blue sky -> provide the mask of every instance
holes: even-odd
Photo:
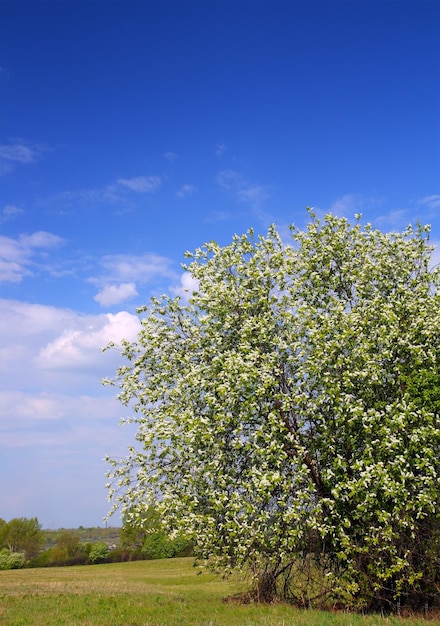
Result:
[[[274,221],[284,235],[290,222],[303,227],[307,219],[306,206],[350,217],[357,212],[382,230],[400,229],[418,220],[432,224],[432,241],[440,240],[440,5],[437,1],[359,0],[333,1],[231,0],[26,2],[0,1],[0,517],[37,516],[45,528],[102,525],[107,510],[104,455],[122,456],[134,433],[117,425],[125,412],[114,398],[114,391],[100,386],[101,377],[113,375],[119,363],[118,354],[99,351],[109,340],[133,339],[139,327],[135,309],[157,293],[177,294],[190,284],[180,268],[184,253],[212,239],[224,244],[250,227],[263,234]]]

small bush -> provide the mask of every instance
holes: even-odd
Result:
[[[95,564],[100,563],[106,562],[107,558],[109,554],[110,550],[107,544],[103,542],[97,542],[92,545],[89,556],[90,562]]]
[[[5,570],[18,569],[23,568],[26,562],[26,558],[24,553],[12,552],[6,549],[0,550],[0,570]]]

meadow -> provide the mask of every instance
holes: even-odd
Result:
[[[337,612],[303,611],[281,604],[269,605],[226,603],[225,598],[245,588],[244,581],[223,579],[193,565],[193,558],[173,559],[58,568],[46,568],[0,571],[0,623],[9,626],[53,626],[57,625],[96,626],[315,626],[416,626],[440,624],[440,620],[428,620],[422,617],[404,619],[396,616],[360,615]]]

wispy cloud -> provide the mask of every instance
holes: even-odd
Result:
[[[205,217],[204,221],[210,223],[221,222],[229,220],[235,217],[233,213],[226,211],[217,210],[213,210]]]
[[[0,175],[8,173],[13,170],[17,164],[28,164],[36,162],[47,148],[39,144],[31,144],[20,139],[6,144],[0,144]]]
[[[64,414],[63,407],[57,403],[46,393],[41,393],[37,395],[32,395],[17,391],[5,391],[0,393],[0,402],[2,417],[6,418],[4,422],[0,422],[0,430],[7,431],[7,420],[15,420],[15,426],[27,427],[35,427],[43,422],[54,421],[62,418]]]
[[[14,218],[23,213],[23,209],[20,208],[14,205],[8,204],[6,205],[5,205],[0,213],[0,223],[10,220]]]
[[[48,250],[59,247],[65,242],[61,237],[45,231],[39,231],[31,234],[21,234],[16,239],[0,235],[0,282],[9,282],[20,283],[25,276],[33,274],[33,269],[38,266],[39,257]]]
[[[253,183],[248,180],[240,173],[233,170],[226,170],[219,173],[217,177],[217,184],[240,204],[249,208],[260,223],[267,227],[275,221],[273,216],[264,209],[265,203],[270,199],[271,195],[267,186]]]
[[[379,225],[387,225],[393,228],[399,228],[407,224],[410,219],[410,213],[408,209],[394,209],[385,214],[376,217],[374,221]]]
[[[219,173],[217,177],[216,181],[220,187],[224,190],[235,194],[237,190],[242,188],[245,184],[244,180],[241,174],[233,170],[224,170]]]
[[[226,145],[222,143],[218,144],[217,143],[215,150],[216,155],[220,157],[221,155],[222,157],[226,150]]]
[[[102,204],[103,203],[112,204],[120,202],[123,198],[123,194],[117,194],[117,185],[109,185],[99,189],[83,189],[75,191],[71,191],[67,190],[56,194],[50,197],[47,202],[50,204],[54,203],[64,209],[70,209],[77,206],[86,206]]]
[[[99,275],[88,278],[88,282],[96,286],[100,289],[93,299],[103,306],[112,306],[131,299],[138,295],[138,287],[159,282],[164,279],[171,280],[176,280],[177,274],[173,267],[173,262],[169,259],[156,254],[132,255],[117,254],[104,256],[100,261],[102,271]]]
[[[251,186],[240,189],[237,190],[237,197],[241,202],[248,203],[254,206],[259,206],[266,200],[270,197],[267,191],[266,187],[259,185],[254,185],[256,186]]]
[[[25,143],[15,142],[17,143],[4,144],[0,145],[0,159],[17,163],[21,163],[23,164],[35,162],[41,153],[41,148],[37,146],[26,145]]]
[[[418,201],[417,204],[428,207],[430,209],[436,209],[440,208],[440,194],[434,194],[432,195],[426,196]]]
[[[155,254],[147,254],[138,256],[132,255],[117,254],[115,255],[107,255],[102,258],[101,263],[106,272],[106,275],[120,281],[131,281],[148,282],[156,276],[165,276],[171,278],[175,276],[175,272],[172,268],[172,261],[168,258]]]
[[[191,184],[185,184],[176,192],[176,196],[179,198],[183,198],[189,195],[191,195],[197,192],[197,187]]]
[[[266,186],[251,183],[239,173],[233,170],[226,170],[219,173],[217,177],[217,182],[222,189],[233,195],[238,202],[244,203],[248,204],[254,208],[260,208],[261,206],[270,196],[268,189]]]
[[[346,217],[353,216],[354,213],[361,211],[364,201],[360,194],[350,193],[352,194],[346,194],[336,199],[329,208],[329,212],[339,217]]]
[[[160,187],[162,182],[160,176],[139,176],[128,179],[118,179],[117,185],[127,188],[131,191],[138,193],[148,193],[157,191]]]
[[[62,207],[63,210],[71,210],[79,206],[87,206],[100,205],[104,203],[115,205],[126,203],[133,194],[143,194],[154,193],[158,191],[162,185],[162,181],[161,177],[154,175],[148,176],[139,176],[128,178],[120,178],[115,182],[100,188],[88,189],[82,189],[75,191],[65,191],[54,195],[48,199],[48,204],[55,204]]]
[[[167,161],[172,162],[176,160],[178,156],[175,152],[169,151],[168,151],[164,153],[163,156]]]

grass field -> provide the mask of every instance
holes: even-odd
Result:
[[[349,614],[297,610],[285,605],[240,605],[224,602],[223,598],[240,590],[240,581],[227,582],[199,568],[194,568],[192,559],[171,559],[167,560],[56,568],[0,571],[0,624],[10,626],[53,626],[57,625],[102,626],[310,626],[402,626],[440,625],[440,621],[418,619],[401,619],[397,617],[363,616]]]

